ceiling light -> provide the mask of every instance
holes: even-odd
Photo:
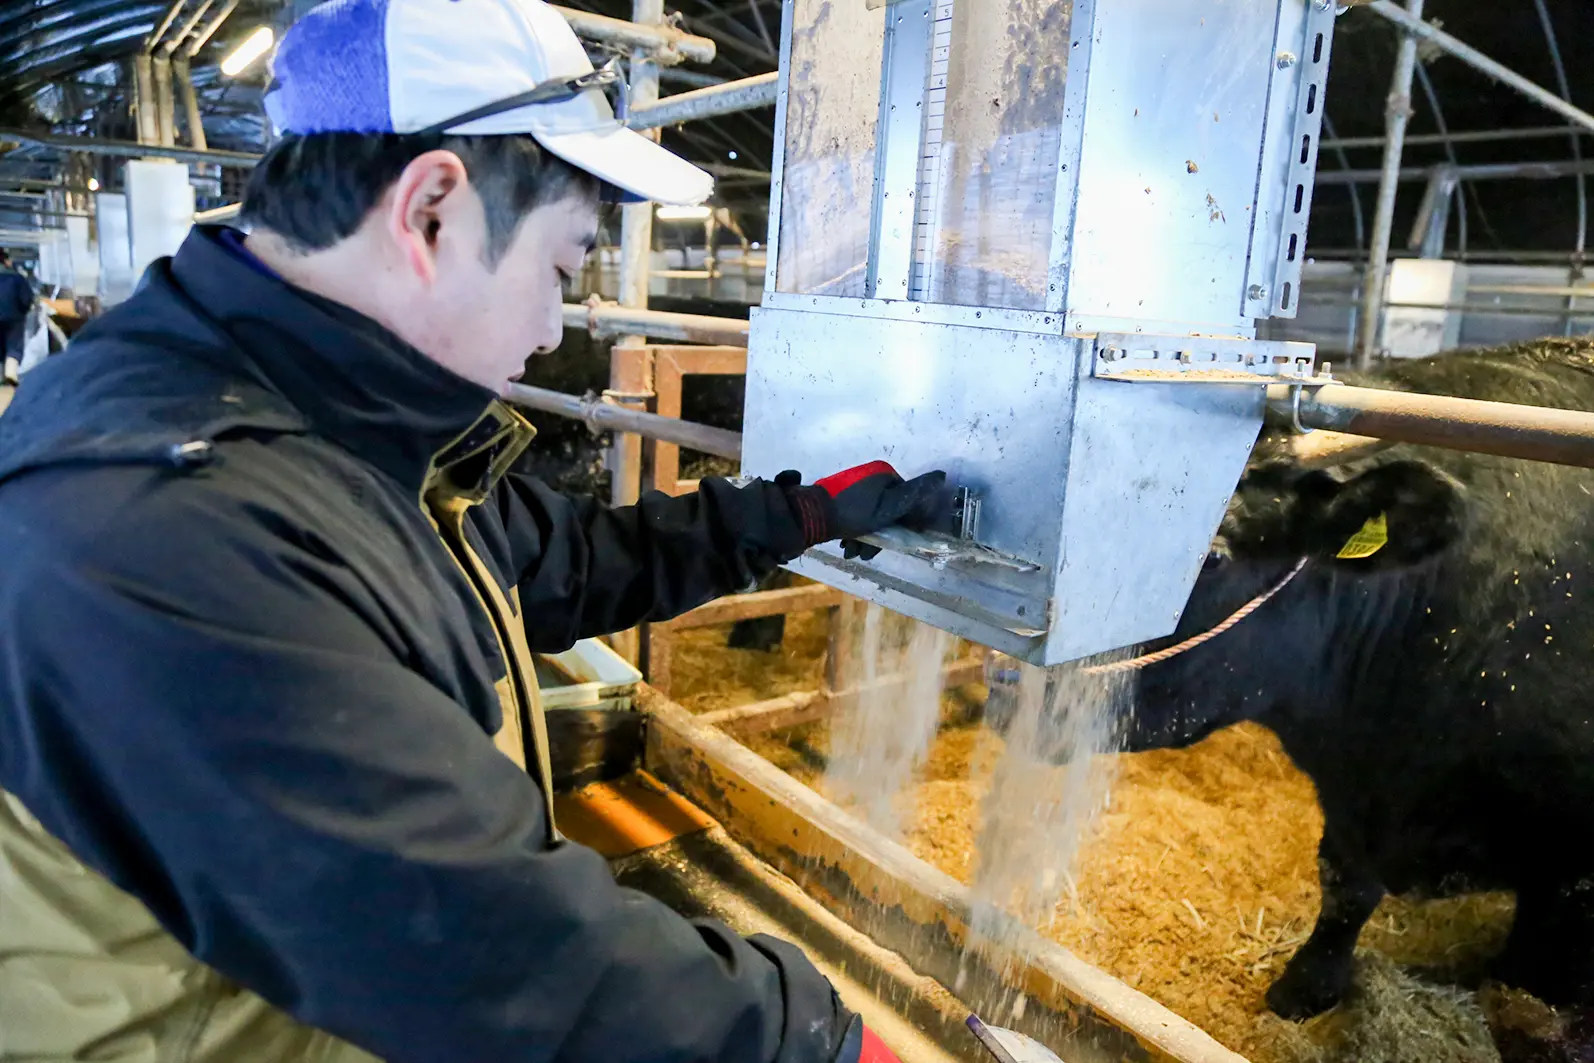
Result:
[[[241,73],[272,48],[275,41],[274,30],[269,26],[261,26],[248,36],[228,55],[224,58],[220,66],[221,73],[228,77],[234,77]]]
[[[100,190],[100,183],[97,178],[90,177],[87,184],[88,190],[91,192],[96,192]]]

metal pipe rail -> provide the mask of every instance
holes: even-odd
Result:
[[[1364,369],[1370,364],[1382,325],[1381,305],[1387,280],[1394,210],[1406,132],[1411,114],[1411,92],[1417,61],[1417,40],[1413,34],[1400,37],[1392,83],[1386,106],[1386,141],[1374,214],[1369,264],[1363,279],[1362,309],[1357,342],[1357,361]],[[1425,0],[1405,0],[1408,9],[1401,11],[1402,16],[1421,24]]]
[[[1554,179],[1594,173],[1594,160],[1547,160],[1542,161],[1478,164],[1468,164],[1453,168],[1453,173],[1459,180],[1471,181],[1507,179]],[[1318,186],[1373,183],[1381,180],[1382,170],[1336,170],[1317,173],[1316,182]],[[1401,182],[1426,181],[1432,177],[1434,167],[1404,167],[1396,173]]]
[[[1594,130],[1594,116],[1540,86],[1454,37],[1438,29],[1419,17],[1415,17],[1390,0],[1376,0],[1368,5],[1369,9],[1399,26],[1415,37],[1429,42],[1454,57],[1585,129]]]
[[[635,335],[673,341],[746,347],[750,322],[738,319],[676,313],[624,307],[609,303],[595,305],[566,303],[563,308],[563,324],[568,328],[586,330],[596,338]]]
[[[1505,142],[1542,139],[1563,139],[1569,136],[1589,136],[1591,131],[1569,126],[1529,127],[1512,129],[1468,130],[1443,134],[1408,135],[1405,139],[1406,147]],[[1332,137],[1323,139],[1319,146],[1321,150],[1363,149],[1383,148],[1387,138],[1380,136]]]
[[[253,167],[261,158],[257,154],[213,149],[203,150],[150,143],[146,144],[67,134],[42,133],[12,128],[0,128],[0,141],[11,141],[64,151],[132,158],[169,158],[177,161],[246,168]]]
[[[1582,310],[1561,305],[1553,307],[1491,304],[1487,303],[1430,303],[1384,302],[1384,309],[1433,311],[1490,317],[1546,318],[1560,321],[1569,320],[1577,321],[1594,320],[1594,308]],[[1324,295],[1303,297],[1300,305],[1318,308],[1360,308],[1361,300]],[[1534,292],[1537,297],[1549,297],[1552,292]],[[1562,298],[1577,298],[1581,293],[1571,292]]]
[[[652,129],[698,119],[774,105],[778,89],[778,73],[771,72],[714,86],[676,94],[661,99],[659,103],[632,112],[627,123],[633,130]]]
[[[186,56],[190,59],[196,57],[198,53],[239,5],[242,0],[227,0],[221,10],[200,29],[188,43],[185,50]]]
[[[196,212],[193,217],[193,221],[197,224],[214,224],[234,220],[241,214],[241,203],[235,203]]]
[[[1443,396],[1330,384],[1300,386],[1298,413],[1301,426],[1407,443],[1594,469],[1594,413]],[[1268,414],[1289,424],[1296,412],[1296,385],[1276,384],[1267,387]]]
[[[711,63],[716,55],[716,43],[709,38],[690,34],[670,26],[642,24],[566,7],[555,6],[554,10],[563,15],[578,35],[587,39],[627,49],[653,52],[656,62],[671,64],[687,59],[700,63]]]
[[[742,438],[740,433],[680,419],[662,416],[606,402],[597,397],[579,396],[512,382],[505,397],[513,404],[583,421],[591,428],[631,433],[733,460],[740,460]]]
[[[187,0],[173,0],[159,22],[146,40],[145,45],[145,54],[152,53],[170,26],[186,4]]]

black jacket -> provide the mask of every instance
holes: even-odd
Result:
[[[293,1014],[392,1061],[511,1060],[830,1062],[850,1021],[828,984],[792,946],[682,919],[658,902],[616,886],[599,855],[570,843],[550,847],[540,788],[491,745],[501,717],[493,683],[505,674],[494,633],[466,580],[417,503],[432,456],[474,423],[493,396],[445,371],[366,318],[264,274],[202,228],[148,273],[142,290],[29,375],[0,424],[0,773],[0,781],[84,861],[139,898],[199,958]],[[699,494],[611,510],[510,475],[472,515],[469,535],[504,587],[518,586],[529,641],[541,651],[678,612],[752,583],[805,546],[782,489],[706,480]]]
[[[33,304],[35,292],[29,280],[15,269],[0,267],[0,333],[25,320]]]

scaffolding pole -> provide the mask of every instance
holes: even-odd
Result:
[[[146,40],[145,47],[145,54],[153,52],[154,48],[159,44],[166,31],[186,4],[186,0],[173,0],[159,22]]]
[[[1406,31],[1404,41],[1423,40],[1527,97],[1584,129],[1594,131],[1594,116],[1540,86],[1461,41],[1424,21],[1420,4],[1414,10],[1409,2],[1405,10],[1390,0],[1376,0],[1367,7]]]
[[[1594,173],[1594,160],[1557,160],[1463,165],[1455,168],[1456,177],[1468,181],[1508,179],[1554,179]],[[1317,185],[1361,184],[1381,182],[1384,170],[1338,170],[1318,173],[1316,180]],[[1427,181],[1432,175],[1432,167],[1419,168],[1401,168],[1396,175],[1400,182]]]
[[[1406,147],[1509,142],[1542,139],[1563,139],[1569,136],[1591,135],[1588,131],[1571,126],[1553,126],[1473,130],[1440,134],[1408,135],[1405,140]],[[1381,136],[1364,137],[1332,137],[1324,139],[1319,146],[1323,150],[1383,148],[1388,138]]]
[[[184,107],[189,140],[193,148],[200,151],[208,150],[208,145],[196,91],[192,79],[190,59],[186,55],[172,60],[173,71]]]
[[[200,151],[185,147],[163,146],[153,142],[142,144],[69,134],[42,133],[23,129],[0,128],[0,139],[64,151],[118,157],[147,158],[167,158],[182,162],[211,163],[223,166],[250,168],[257,164],[261,156],[249,153],[215,150]],[[139,70],[137,85],[140,109],[144,106],[142,87],[146,72],[151,70],[146,57],[140,56],[133,61]],[[158,130],[153,129],[154,109],[150,100],[152,135],[158,136]],[[145,133],[140,119],[140,136]]]
[[[740,460],[741,433],[680,419],[632,409],[591,395],[581,396],[516,383],[510,385],[505,397],[513,404],[582,421],[595,430],[606,430],[630,433],[733,460]]]
[[[1411,94],[1417,60],[1417,37],[1407,32],[1401,36],[1386,111],[1386,143],[1378,197],[1374,218],[1369,261],[1363,281],[1363,297],[1357,355],[1359,367],[1369,368],[1376,352],[1381,326],[1383,296],[1393,230],[1393,217],[1407,127],[1411,113]],[[1402,13],[1421,24],[1424,0],[1406,0],[1407,8]],[[1378,0],[1375,9],[1388,1]]]
[[[194,58],[213,35],[239,5],[240,0],[227,0],[223,7],[211,20],[198,30],[185,49],[186,56],[190,59]]]
[[[633,21],[611,18],[586,11],[565,7],[554,7],[579,35],[589,40],[614,45],[645,54],[653,62],[672,65],[684,59],[706,64],[713,61],[716,55],[716,46],[713,40],[681,31],[663,23],[662,4],[644,4],[639,2],[633,13]],[[646,18],[637,13],[645,7],[659,9],[656,16]]]
[[[563,322],[566,328],[585,330],[595,339],[634,335],[669,341],[746,347],[750,322],[741,319],[666,312],[620,306],[612,303],[584,304],[563,304]]]
[[[135,111],[138,145],[159,146],[160,135],[152,59],[148,54],[140,53],[133,58]],[[5,135],[7,139],[44,144],[49,140],[56,138],[52,135],[12,136],[8,130]],[[124,151],[118,154],[135,156],[141,153]],[[75,140],[89,141],[94,138],[80,137]]]
[[[213,0],[203,0],[173,35],[161,42],[158,48],[151,49],[152,53],[164,58],[172,58],[177,49],[190,35],[212,6]]]
[[[666,97],[656,105],[633,110],[628,121],[630,127],[637,130],[657,128],[689,121],[775,105],[779,74],[772,72]]]

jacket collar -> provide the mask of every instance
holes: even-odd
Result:
[[[419,494],[435,457],[486,428],[473,429],[496,399],[492,392],[445,369],[371,319],[347,307],[298,288],[260,268],[223,243],[217,227],[195,227],[170,264],[171,281],[231,340],[252,374],[306,417],[312,432],[331,440]],[[494,414],[494,434],[502,425],[502,414]]]

